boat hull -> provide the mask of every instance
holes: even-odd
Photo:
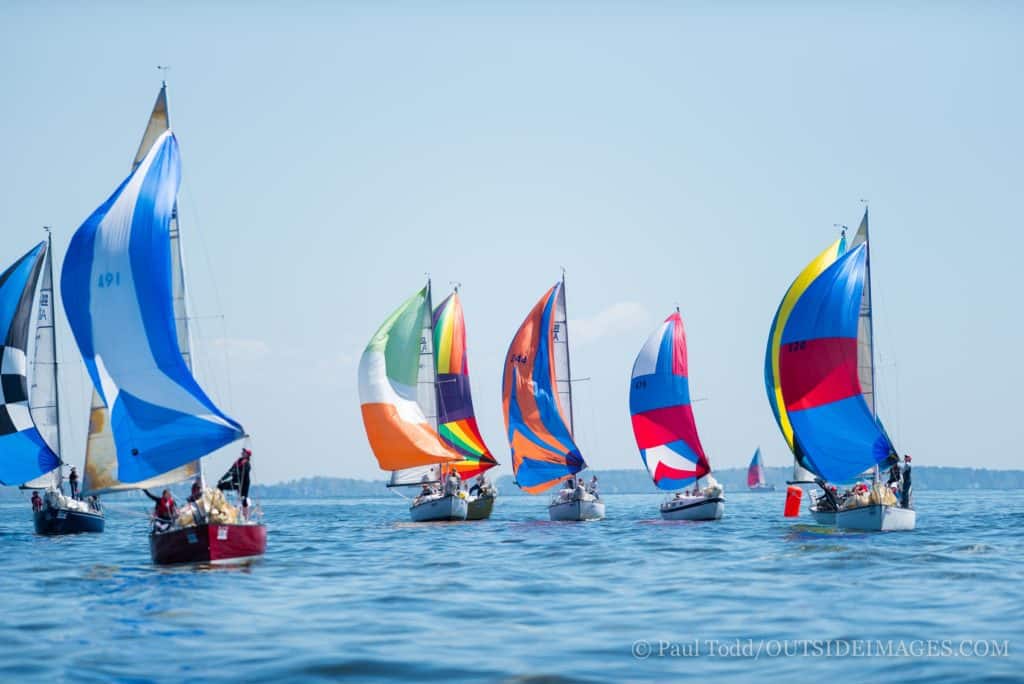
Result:
[[[834,526],[836,523],[836,511],[819,511],[811,508],[811,514],[817,524],[825,526]]]
[[[914,530],[916,526],[916,511],[891,505],[876,504],[839,511],[835,517],[835,525],[840,528],[845,529],[869,531],[905,531]]]
[[[662,518],[666,520],[708,521],[721,519],[724,513],[725,502],[722,497],[708,497],[701,500],[691,500],[670,501],[663,504],[660,508]]]
[[[769,486],[755,487],[749,487],[748,490],[753,493],[769,493],[777,491],[774,485],[767,485]]]
[[[549,509],[549,516],[551,521],[576,521],[599,520],[605,518],[605,504],[598,500],[572,500],[550,504]]]
[[[50,536],[84,533],[103,533],[105,526],[105,520],[102,513],[86,512],[62,508],[45,507],[42,511],[33,512],[35,530],[36,534]]]
[[[468,506],[466,520],[479,520],[488,519],[492,512],[495,500],[495,496],[488,496],[484,497],[479,497],[472,499],[468,502]]]
[[[468,505],[467,500],[457,496],[449,495],[413,504],[410,508],[410,515],[413,522],[461,521],[467,519]]]
[[[150,534],[150,545],[152,561],[160,565],[194,563],[231,564],[248,563],[265,555],[267,540],[266,527],[262,524],[214,524],[210,523]]]

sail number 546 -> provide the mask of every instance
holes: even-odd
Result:
[[[97,285],[101,288],[120,286],[120,272],[106,272],[98,275],[98,280]]]

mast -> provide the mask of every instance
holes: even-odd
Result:
[[[49,325],[52,329],[52,375],[54,386],[54,407],[56,428],[55,432],[56,452],[63,466],[60,425],[59,375],[58,370],[56,324],[55,316],[51,316]],[[46,278],[45,283],[49,284],[49,293],[51,314],[56,312],[55,290],[53,286],[52,241],[52,233],[49,227],[45,227],[47,234],[47,247]],[[55,478],[58,491],[62,482],[62,469],[58,467]]]
[[[861,385],[862,395],[867,403],[872,416],[877,422],[876,383],[874,356],[873,318],[870,254],[871,248],[869,236],[869,219],[868,208],[865,202],[865,212],[852,244],[853,248],[862,243],[865,247],[865,281],[859,308],[858,331],[858,379]],[[877,464],[872,467],[872,479],[877,483],[880,479],[880,472]],[[865,386],[870,387],[866,392]]]
[[[439,428],[438,400],[439,402],[436,361],[434,355],[437,351],[433,349],[434,333],[432,294],[432,283],[429,274],[427,274],[426,296],[425,300],[427,325],[424,337],[425,352],[428,357],[430,392],[434,399],[432,411],[428,418],[436,434]],[[439,479],[443,481],[451,471],[443,464],[440,468]]]
[[[172,259],[172,298],[179,349],[189,371],[194,372],[192,356],[193,342],[191,332],[183,251],[181,241],[178,204],[175,202],[169,227],[169,235]],[[166,120],[165,129],[170,129],[169,107],[167,105],[167,87],[166,80],[162,80],[161,92]],[[201,486],[206,489],[205,470],[203,459],[197,459],[198,472]],[[139,150],[144,155],[146,151]],[[136,165],[142,160],[138,159]]]
[[[861,314],[866,320],[868,336],[870,373],[871,379],[871,397],[870,406],[873,417],[877,418],[876,393],[876,380],[874,354],[873,314],[871,273],[871,243],[869,237],[869,228],[868,207],[865,205],[865,212],[862,220],[866,249],[865,272],[865,284],[867,291],[866,298],[867,310]]]
[[[568,395],[569,411],[569,426],[570,434],[575,440],[574,415],[572,393],[572,378],[570,360],[567,307],[565,291],[565,268],[562,269],[561,287],[562,309],[565,317],[564,326],[564,332],[566,355],[566,369],[567,373],[566,382]]]

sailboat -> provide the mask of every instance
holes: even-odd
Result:
[[[753,492],[771,492],[775,491],[775,486],[767,484],[760,448],[758,447],[755,451],[748,468],[747,479],[748,489]]]
[[[177,216],[177,194],[180,182],[180,160],[177,141],[169,126],[164,82],[149,120],[136,165],[111,196],[87,219],[72,237],[61,274],[61,291],[66,315],[95,390],[86,463],[85,493],[142,489],[190,478],[196,470],[194,462],[218,449],[248,436],[240,424],[221,411],[205,393],[193,375],[179,228]],[[249,513],[246,499],[240,510],[225,501],[218,490],[205,490],[200,467],[197,497],[175,520],[155,521],[150,533],[150,550],[153,563],[241,563],[265,554],[266,527]]]
[[[868,226],[867,209],[849,249],[844,234],[807,266],[788,289],[772,322],[767,348],[765,374],[768,399],[779,427],[800,466],[813,474],[825,493],[812,505],[812,513],[818,522],[853,529],[876,530],[910,530],[917,524],[914,510],[898,506],[892,493],[877,480],[877,466],[897,453],[876,413]],[[876,472],[869,496],[840,499],[828,482],[848,482],[868,469]]]
[[[468,510],[467,497],[460,487],[452,487],[451,480],[460,481],[450,466],[464,458],[438,435],[436,366],[433,357],[433,325],[430,280],[425,286],[414,294],[388,317],[373,336],[361,356],[358,372],[358,384],[362,418],[370,446],[382,470],[391,471],[388,488],[421,487],[421,492],[410,504],[410,517],[415,522],[466,520]]]
[[[26,489],[45,489],[45,497],[33,496],[33,515],[36,532],[45,535],[103,531],[104,519],[97,506],[64,496],[61,490],[61,469],[56,356],[53,332],[53,312],[51,246],[49,239],[35,246],[0,275],[0,363],[2,370],[0,389],[0,485],[20,485]],[[35,335],[34,343],[29,344],[32,331]]]
[[[723,489],[711,475],[711,468],[698,436],[689,395],[688,366],[685,331],[678,308],[648,338],[635,359],[632,371],[629,402],[633,431],[642,460],[658,489],[673,491],[694,484],[694,489],[672,495],[660,506],[661,517],[667,520],[718,520],[724,513]],[[699,483],[705,476],[709,484],[701,490]]]
[[[476,422],[470,388],[465,321],[457,288],[434,309],[432,320],[433,346],[436,377],[436,389],[438,434],[449,447],[461,455],[463,459],[447,465],[464,481],[480,476],[498,463],[485,444]],[[489,518],[498,492],[490,483],[484,482],[468,500],[467,520],[479,520]]]
[[[544,294],[519,328],[507,352],[503,374],[503,410],[517,487],[531,494],[539,494],[562,482],[566,484],[548,505],[551,521],[579,521],[604,519],[606,506],[597,494],[577,485],[576,475],[587,466],[574,439],[574,423],[564,273],[562,279]]]

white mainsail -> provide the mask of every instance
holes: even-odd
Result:
[[[83,487],[83,494],[98,494],[147,488],[156,488],[194,478],[199,471],[199,462],[192,462],[174,469],[159,476],[135,483],[122,483],[117,478],[117,465],[116,450],[109,422],[108,410],[99,394],[94,389],[92,396],[85,459]],[[192,371],[191,339],[189,330],[185,282],[177,210],[175,209],[170,226],[172,269],[172,295],[178,345],[187,366]],[[170,128],[166,96],[166,85],[162,85],[132,166],[133,170],[140,164],[156,140]]]
[[[873,355],[873,335],[871,289],[871,274],[870,243],[868,249],[868,255],[865,265],[865,275],[859,315],[857,340],[858,348],[858,376],[862,394],[872,414],[876,416],[875,389]],[[865,212],[861,223],[850,245],[851,249],[868,241],[868,211],[865,207]]]
[[[553,326],[553,347],[554,355],[556,388],[559,403],[569,419],[569,435],[575,437],[573,402],[568,339],[568,328],[565,293],[565,280],[563,272],[562,284],[556,299]]]

